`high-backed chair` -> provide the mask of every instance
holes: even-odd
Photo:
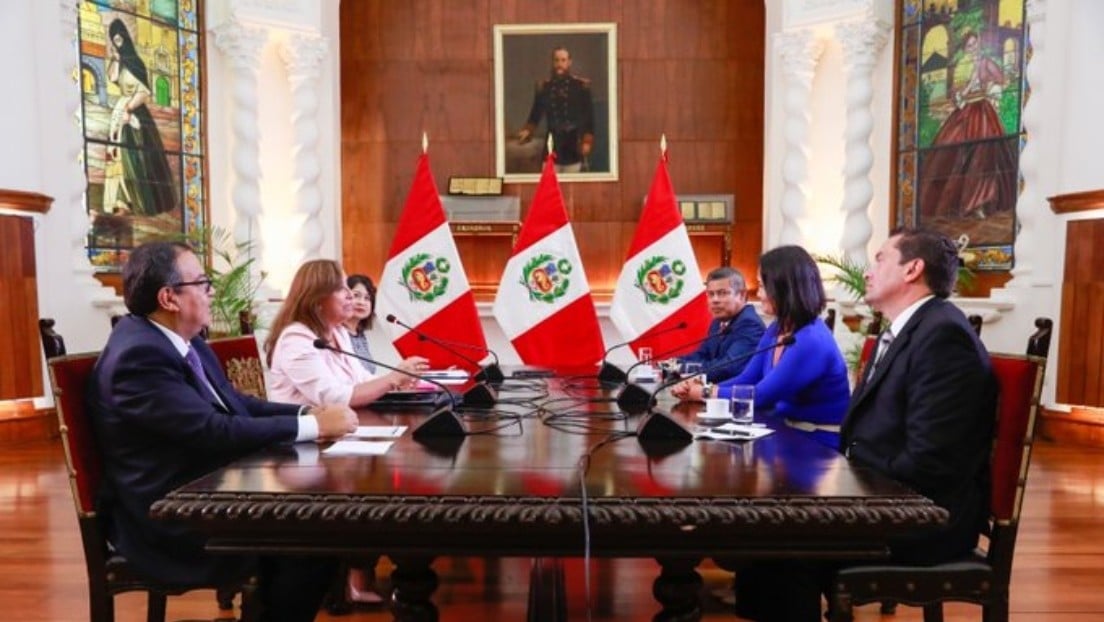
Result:
[[[981,538],[985,543],[965,559],[932,566],[876,565],[855,566],[837,572],[834,583],[833,614],[836,621],[850,620],[852,605],[873,602],[898,603],[924,607],[924,622],[942,621],[942,603],[946,601],[963,601],[982,605],[984,622],[1008,621],[1010,576],[1046,361],[1040,357],[1005,354],[991,354],[992,367],[999,386],[996,425],[991,459],[990,536]]]
[[[980,337],[981,333],[983,324],[983,317],[978,314],[972,314],[967,317],[969,323],[974,330],[976,335]]]
[[[51,358],[48,362],[62,441],[85,557],[89,596],[89,619],[93,622],[110,622],[114,620],[114,596],[123,592],[143,591],[148,593],[147,622],[164,622],[167,597],[198,589],[219,589],[220,586],[201,584],[171,585],[154,582],[140,576],[126,559],[113,551],[102,528],[96,510],[96,497],[102,476],[102,461],[84,402],[86,389],[99,353],[87,353]],[[242,606],[243,621],[256,613],[252,603],[255,581],[249,578],[239,589],[243,591]]]
[[[1035,319],[1034,323],[1036,330],[1028,339],[1026,354],[1046,358],[1048,355],[1053,323],[1050,318],[1040,317]]]
[[[252,334],[242,336],[211,340],[207,343],[213,350],[230,382],[240,392],[261,399],[266,399],[266,388],[263,368],[256,339]]]
[[[66,355],[66,348],[64,340],[54,329],[55,324],[55,320],[51,318],[41,318],[38,323],[39,325],[40,336],[43,346],[46,359]]]

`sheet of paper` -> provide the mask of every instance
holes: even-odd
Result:
[[[408,426],[358,426],[356,430],[350,435],[360,438],[400,438],[405,432]]]
[[[754,440],[771,434],[775,431],[765,427],[750,425],[744,425],[733,423],[727,423],[719,426],[710,428],[700,427],[695,428],[694,433],[694,437],[699,439],[722,440],[735,440],[739,441],[748,440]]]
[[[392,441],[339,440],[327,448],[323,450],[323,454],[331,456],[376,456],[386,454],[389,449],[393,445]]]
[[[423,373],[422,377],[434,379],[443,384],[450,385],[461,384],[466,383],[469,379],[469,374],[466,370],[452,369],[446,369],[444,370],[431,370]],[[429,387],[434,387],[435,385],[423,381],[419,383],[420,386]]]

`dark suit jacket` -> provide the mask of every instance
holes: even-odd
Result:
[[[896,337],[870,378],[855,389],[841,431],[841,449],[854,462],[869,466],[913,488],[950,512],[949,526],[936,533],[895,543],[892,552],[898,561],[933,563],[960,557],[973,549],[985,527],[988,513],[989,459],[996,404],[996,387],[988,354],[961,311],[946,301],[935,297],[921,306]]]
[[[717,336],[721,329],[721,320],[713,318],[708,329],[708,337],[696,351],[681,358],[682,362],[698,362],[702,364],[703,369],[711,368],[706,377],[709,382],[717,383],[736,376],[741,373],[749,361],[765,331],[765,325],[752,305],[745,305],[741,311],[730,320],[731,325],[725,335]],[[727,360],[728,364],[720,364]]]
[[[202,476],[233,459],[272,443],[295,441],[298,406],[266,402],[238,393],[230,384],[210,348],[199,338],[191,340],[209,379],[226,405],[226,409],[210,399],[209,394],[165,335],[147,319],[129,315],[118,321],[95,367],[88,391],[87,403],[102,454],[104,473],[98,504],[112,544],[143,573],[162,582],[184,583],[223,580],[227,565],[203,552],[203,537],[179,526],[149,518],[150,505],[177,487]]]

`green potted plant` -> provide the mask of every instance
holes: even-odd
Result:
[[[864,274],[866,266],[853,261],[841,253],[837,255],[827,255],[821,254],[813,255],[814,261],[831,267],[836,270],[835,274],[830,278],[830,282],[838,284],[851,298],[853,302],[862,302],[866,292],[866,286]],[[841,308],[841,321],[853,332],[859,332],[863,315],[856,313],[842,313],[845,309]]]
[[[257,328],[257,317],[255,311],[256,294],[266,275],[262,270],[257,278],[251,272],[256,259],[252,254],[253,241],[235,241],[230,232],[220,227],[206,227],[194,230],[184,237],[186,242],[193,246],[200,255],[208,258],[206,272],[213,285],[211,304],[212,322],[209,328],[211,336],[239,336],[248,327]]]

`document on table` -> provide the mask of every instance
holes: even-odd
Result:
[[[350,435],[359,438],[380,438],[384,439],[401,437],[408,428],[404,425],[396,425],[392,426],[358,426],[355,432]]]
[[[338,440],[322,451],[323,454],[333,456],[377,456],[386,454],[389,449],[393,445],[393,441]]]
[[[708,428],[698,426],[694,431],[694,437],[698,439],[719,440],[735,440],[740,441],[757,439],[772,434],[774,430],[758,425],[745,425],[733,423],[727,423],[716,427]]]

